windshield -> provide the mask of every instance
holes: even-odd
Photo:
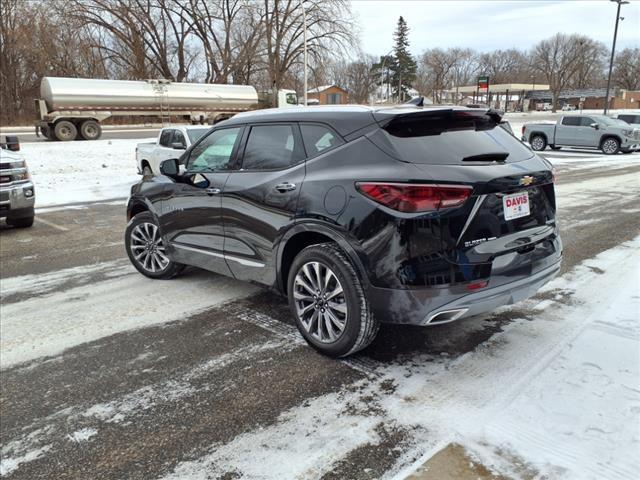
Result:
[[[619,125],[619,121],[617,119],[613,119],[602,115],[598,115],[596,116],[592,116],[593,120],[599,123],[601,123],[608,126],[614,126]]]
[[[190,140],[190,143],[193,144],[202,137],[205,133],[209,131],[209,128],[199,128],[197,129],[188,129],[187,132],[188,135]]]

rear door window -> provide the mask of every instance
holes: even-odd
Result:
[[[515,137],[487,117],[473,118],[455,118],[434,116],[432,118],[411,115],[395,125],[391,124],[378,130],[369,138],[383,150],[399,160],[417,164],[468,165],[475,161],[485,161],[496,160],[511,163],[520,161],[533,157],[533,152]]]
[[[333,130],[326,126],[317,124],[301,124],[300,127],[307,155],[308,158],[312,158],[325,151],[340,145],[344,143],[344,142]]]
[[[172,129],[166,129],[162,131],[160,138],[160,145],[166,147],[170,147],[173,135],[174,130]]]
[[[303,149],[294,131],[294,126],[290,124],[278,124],[274,125],[262,125],[252,126],[245,147],[242,165],[242,170],[272,170],[283,169],[298,163],[304,159]]]
[[[574,116],[567,116],[562,118],[562,125],[565,126],[580,126],[581,124],[582,117]]]
[[[186,141],[183,133],[179,130],[175,130],[174,133],[173,139],[173,143],[177,143],[181,145],[186,147]]]

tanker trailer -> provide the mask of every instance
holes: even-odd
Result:
[[[274,106],[296,105],[295,91],[278,91],[276,102],[264,101],[253,86],[244,85],[205,84],[172,82],[167,80],[130,81],[52,77],[43,77],[41,83],[41,98],[35,100],[37,116],[36,129],[49,139],[66,140],[82,139],[93,140],[100,138],[102,130],[100,122],[110,117],[158,116],[163,121],[172,116],[179,116],[187,120],[205,122],[212,124],[230,117],[239,112]]]

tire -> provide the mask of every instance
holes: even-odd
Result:
[[[154,175],[152,170],[150,166],[147,164],[146,163],[143,167],[142,172],[143,176],[152,176]]]
[[[369,309],[369,304],[360,280],[353,265],[346,255],[334,243],[325,243],[307,247],[298,254],[291,265],[287,285],[287,290],[290,307],[300,333],[311,346],[322,354],[335,358],[345,357],[367,347],[374,339],[380,326]],[[320,290],[313,291],[319,278]],[[338,300],[332,302],[331,298]]]
[[[148,212],[141,212],[130,220],[125,231],[125,246],[127,254],[131,262],[140,273],[152,279],[171,279],[184,269],[184,265],[172,261],[164,254],[165,244],[156,221],[152,214]]]
[[[29,216],[31,217],[26,217],[10,219],[7,219],[7,223],[17,228],[28,228],[32,226],[34,222],[34,216]]]
[[[42,135],[48,140],[54,140],[54,135],[53,137],[52,131],[50,127],[41,127],[40,130]]]
[[[612,155],[617,154],[620,150],[620,143],[617,139],[612,137],[608,137],[603,140],[600,147],[603,152],[607,155]]]
[[[546,149],[547,143],[546,138],[542,135],[533,135],[530,139],[530,143],[532,150],[537,151],[542,151]]]
[[[54,134],[56,139],[62,141],[71,141],[76,139],[77,135],[77,128],[72,122],[65,120],[57,122],[54,128]]]
[[[81,123],[79,130],[80,137],[85,140],[98,140],[101,136],[102,130],[100,124],[94,120],[86,120]]]

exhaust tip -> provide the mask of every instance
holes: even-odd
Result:
[[[455,309],[442,311],[434,314],[430,317],[426,323],[427,325],[431,325],[447,323],[452,322],[458,319],[468,311],[467,307],[460,309]]]

